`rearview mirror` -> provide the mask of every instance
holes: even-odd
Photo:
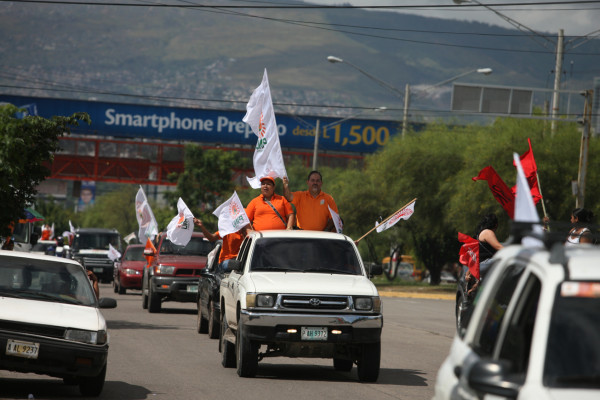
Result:
[[[496,360],[484,359],[474,364],[468,375],[468,380],[469,386],[477,392],[481,398],[486,394],[515,399],[519,393],[521,386],[519,382],[509,380],[507,377],[509,375],[511,365],[509,361],[505,360]]]

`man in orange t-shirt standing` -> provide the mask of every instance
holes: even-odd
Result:
[[[261,178],[261,194],[252,200],[246,208],[246,213],[251,223],[254,230],[259,231],[266,230],[289,229],[293,229],[294,215],[291,204],[282,196],[275,194],[275,179],[269,176]]]
[[[296,214],[297,224],[300,229],[309,230],[328,231],[332,231],[334,226],[329,207],[338,214],[338,209],[333,197],[321,190],[322,184],[322,175],[317,171],[311,171],[308,176],[307,183],[308,187],[308,191],[301,191],[291,192],[289,188],[289,180],[287,177],[283,178],[284,190],[284,195],[286,199],[294,204],[296,208]]]

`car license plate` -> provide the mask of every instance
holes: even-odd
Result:
[[[96,273],[102,273],[104,271],[103,268],[93,268],[93,272]]]
[[[6,354],[26,358],[37,359],[39,351],[39,343],[28,342],[24,342],[8,339],[6,349]]]
[[[301,340],[318,341],[326,341],[328,337],[328,332],[327,328],[323,327],[301,327]]]
[[[198,291],[198,285],[187,285],[187,292],[193,293],[197,293]]]

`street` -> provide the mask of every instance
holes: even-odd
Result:
[[[161,314],[151,314],[142,309],[140,291],[129,291],[124,295],[115,294],[109,284],[101,284],[101,296],[117,298],[119,307],[102,311],[108,322],[110,338],[109,362],[105,386],[99,399],[236,399],[279,399],[290,394],[301,399],[327,398],[332,399],[431,399],[437,369],[448,353],[454,333],[454,302],[447,300],[396,298],[384,298],[384,325],[382,343],[381,369],[378,382],[371,384],[360,383],[357,378],[355,365],[350,373],[335,372],[329,359],[315,359],[268,358],[260,362],[256,378],[239,378],[235,369],[226,369],[221,366],[221,356],[218,350],[218,341],[196,332],[196,309],[193,303],[164,303]],[[0,399],[25,399],[32,393],[35,399],[80,398],[78,386],[65,386],[61,379],[37,375],[22,374],[0,371]]]

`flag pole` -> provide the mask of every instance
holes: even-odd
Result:
[[[380,225],[386,222],[395,215],[413,203],[418,199],[416,198],[415,198],[408,203],[389,216],[378,225]],[[377,225],[374,227],[362,236],[359,239],[355,240],[355,244],[358,244],[360,240],[361,240],[377,228]]]

